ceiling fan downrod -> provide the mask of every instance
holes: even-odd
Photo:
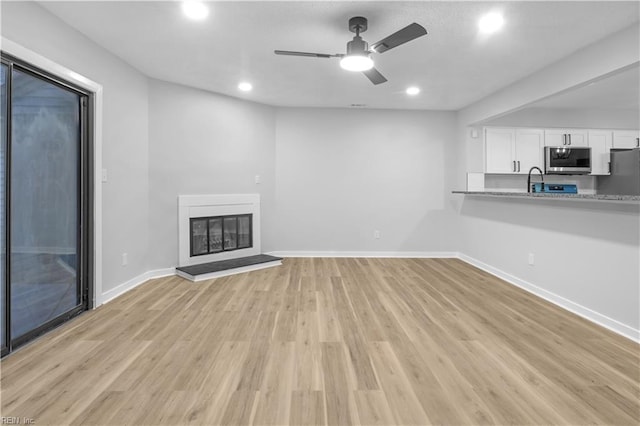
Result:
[[[368,54],[369,47],[367,42],[360,37],[360,33],[366,31],[368,26],[366,18],[362,17],[352,17],[349,21],[349,30],[355,33],[353,40],[347,43],[347,55],[360,54],[358,55]]]

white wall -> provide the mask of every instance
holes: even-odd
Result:
[[[276,165],[277,247],[281,251],[432,252],[455,250],[455,242],[450,233],[451,212],[448,208],[447,195],[451,189],[448,179],[447,167],[452,167],[455,114],[448,112],[414,111],[279,108],[277,112],[276,137]],[[374,239],[374,230],[380,230],[381,239]]]
[[[147,79],[139,72],[68,26],[33,2],[2,2],[2,36],[84,76],[102,85],[104,90],[103,107],[103,167],[108,169],[109,181],[103,185],[103,291],[108,291],[148,270],[147,254],[148,180],[148,138]],[[125,267],[121,266],[121,255],[124,251],[128,254],[129,265]]]
[[[640,329],[640,219],[640,207],[636,204],[620,204],[578,201],[556,201],[484,198],[466,196],[460,210],[460,231],[463,236],[461,252],[518,279],[551,293],[598,314],[591,317],[608,324],[606,317],[636,330]],[[528,253],[534,253],[534,266],[528,265]]]
[[[607,203],[528,200],[453,196],[459,212],[460,251],[515,281],[566,306],[637,339],[640,328],[640,213],[638,205]],[[605,116],[593,121],[569,112],[554,117],[546,112],[521,113],[495,119],[503,113],[519,109],[534,101],[635,63],[639,61],[639,26],[635,25],[596,43],[459,112],[457,134],[466,161],[459,163],[457,182],[460,188],[464,188],[465,171],[482,171],[482,137],[470,138],[470,125],[487,121],[508,125],[563,127],[564,119],[578,127],[618,127],[613,116]],[[535,253],[535,266],[528,266],[528,253]]]
[[[149,253],[152,270],[177,265],[177,195],[260,192],[262,200],[263,252],[301,251],[432,252],[455,251],[455,242],[449,230],[453,215],[445,202],[447,193],[453,188],[447,181],[447,164],[451,167],[455,114],[447,112],[420,112],[368,110],[274,108],[151,79],[149,89],[150,218]],[[382,232],[379,241],[373,238],[374,229]],[[255,175],[261,175],[261,185],[254,184]]]
[[[271,107],[213,93],[155,80],[150,80],[149,91],[149,143],[150,185],[149,250],[151,269],[173,267],[178,265],[177,204],[178,195],[207,194],[259,193],[261,198],[262,251],[273,251],[277,243],[271,232],[274,228],[275,158],[275,109]],[[254,180],[256,175],[260,175],[261,183],[257,185]]]

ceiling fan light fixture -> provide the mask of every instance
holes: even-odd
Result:
[[[344,69],[349,71],[358,72],[370,70],[374,65],[373,60],[367,55],[363,55],[351,54],[343,57],[340,61],[340,66]]]

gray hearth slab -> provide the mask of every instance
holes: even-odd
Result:
[[[254,265],[282,260],[282,258],[263,254],[253,256],[210,262],[196,265],[181,267],[177,267],[176,270],[195,277],[199,275],[203,275],[218,272]]]

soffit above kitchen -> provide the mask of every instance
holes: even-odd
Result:
[[[42,1],[40,5],[149,77],[276,106],[307,107],[347,107],[458,110],[551,64],[592,43],[638,22],[639,2],[480,2],[313,1],[263,2],[238,1],[206,2],[210,15],[202,21],[190,21],[182,14],[180,2],[158,1],[76,1],[66,2]],[[368,18],[368,30],[360,35],[371,44],[416,21],[426,29],[428,34],[382,54],[373,54],[375,66],[389,81],[375,86],[362,74],[341,69],[336,58],[324,59],[274,55],[275,49],[327,53],[345,53],[346,44],[355,35],[348,30],[348,19],[356,15]],[[501,31],[488,35],[479,34],[478,19],[493,10],[502,13],[505,23]],[[249,92],[239,92],[237,86],[241,81],[250,82],[254,88]],[[410,85],[421,89],[417,96],[407,96],[405,91]]]
[[[580,86],[548,98],[535,102],[527,107],[557,109],[574,109],[578,108],[585,109],[632,110],[640,110],[640,68],[636,65]]]

